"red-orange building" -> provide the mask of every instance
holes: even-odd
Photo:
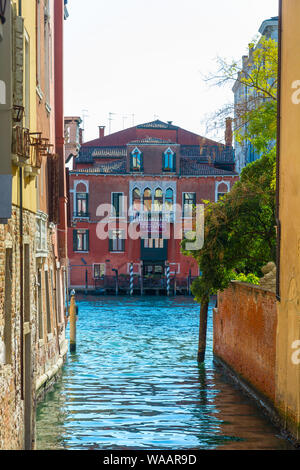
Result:
[[[105,287],[105,278],[118,274],[120,287],[127,288],[131,262],[135,274],[143,275],[145,288],[150,277],[156,280],[158,286],[169,264],[171,276],[175,275],[179,286],[185,287],[189,277],[198,276],[199,270],[195,261],[181,253],[180,244],[183,233],[190,230],[193,217],[192,208],[206,200],[216,201],[220,196],[229,191],[238,178],[234,168],[234,154],[231,144],[230,120],[227,121],[226,145],[202,137],[172,124],[157,120],[105,136],[103,127],[99,127],[99,138],[83,144],[70,175],[70,195],[71,225],[68,236],[70,267],[70,286],[78,289],[85,288]],[[135,288],[140,288],[140,279],[136,275]]]

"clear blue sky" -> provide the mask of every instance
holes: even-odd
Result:
[[[65,24],[65,115],[83,116],[83,110],[87,110],[85,121],[85,141],[98,137],[98,125],[106,125],[106,134],[109,128],[108,113],[115,113],[111,126],[112,132],[131,126],[133,122],[137,124],[150,121],[156,118],[173,123],[196,133],[205,134],[205,116],[212,113],[233,98],[230,88],[209,88],[202,78],[216,68],[215,61],[217,56],[233,59],[238,59],[247,52],[248,43],[256,36],[263,20],[278,14],[278,0],[80,0],[69,0],[68,6],[69,16]]]

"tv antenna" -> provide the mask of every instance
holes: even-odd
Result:
[[[112,116],[117,114],[115,113],[109,112],[109,119],[108,117],[109,125],[109,134],[111,134],[111,122],[113,121],[113,117]]]
[[[89,116],[88,111],[89,110],[85,109],[83,110],[82,111],[82,123],[84,131],[85,129],[85,124],[86,118],[90,117]]]

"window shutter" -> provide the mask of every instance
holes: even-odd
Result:
[[[141,163],[140,170],[142,172],[144,172],[144,156],[142,152],[140,155],[140,159]]]
[[[86,233],[86,239],[87,247],[87,251],[89,251],[89,230],[87,230]]]
[[[112,236],[112,232],[109,232],[109,251],[112,251],[113,249],[113,243]]]
[[[130,154],[130,172],[134,171],[133,170],[133,156],[134,155]]]
[[[175,172],[176,172],[176,153],[174,153],[173,156],[173,167],[172,171]]]
[[[77,249],[77,230],[73,230],[73,251],[76,251]]]
[[[88,215],[89,211],[89,195],[90,194],[86,193],[86,215]]]
[[[162,171],[165,171],[165,154],[163,151],[162,156]]]

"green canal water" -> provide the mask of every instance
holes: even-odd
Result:
[[[79,302],[79,316],[77,324],[77,353],[69,354],[62,376],[37,410],[37,449],[147,449],[290,449],[290,445],[262,415],[253,403],[228,381],[213,363],[212,346],[212,304],[210,310],[207,359],[204,367],[198,367],[196,359],[199,318],[199,306],[190,298],[140,297],[102,297],[97,299],[89,297]]]

